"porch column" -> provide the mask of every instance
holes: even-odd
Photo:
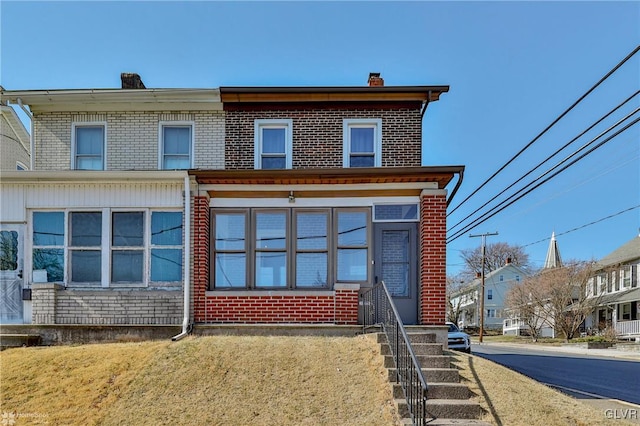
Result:
[[[446,190],[424,190],[421,194],[420,239],[420,279],[419,283],[420,293],[420,323],[424,325],[444,325],[446,317]]]
[[[200,195],[193,198],[192,219],[192,241],[193,246],[192,261],[192,279],[193,291],[192,296],[195,322],[205,322],[206,298],[205,293],[207,289],[209,281],[209,252],[210,230],[209,195]]]
[[[62,285],[53,283],[32,283],[32,324],[56,324],[57,298],[57,292],[64,288]]]

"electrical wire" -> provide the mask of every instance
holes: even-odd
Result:
[[[640,93],[640,90],[638,90],[599,119],[597,120],[584,130],[564,145],[535,166],[517,180],[505,188],[499,193],[462,219],[447,230],[450,232],[479,211],[520,182],[548,161],[554,157],[592,129],[614,113]]]
[[[447,239],[447,243],[451,242],[463,235],[464,233],[486,221],[525,196],[562,172],[608,142],[640,121],[640,117],[636,119],[601,142],[568,164],[527,191],[496,211],[490,210],[480,217],[476,219],[470,224]],[[492,209],[494,210],[499,206],[510,199],[507,199]],[[543,176],[541,176],[528,185],[530,185]],[[517,193],[511,196],[511,197],[515,196]],[[550,170],[545,173],[546,175]],[[524,188],[519,191],[520,193]]]
[[[575,107],[598,87],[602,83],[614,73],[640,50],[640,45],[639,45],[604,76],[559,116],[541,132],[528,143],[510,159],[487,179],[469,195],[447,214],[447,217],[454,212],[465,203],[508,166],[539,139]]]

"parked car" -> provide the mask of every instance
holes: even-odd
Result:
[[[467,353],[471,353],[471,346],[470,337],[468,334],[461,331],[460,330],[457,325],[451,322],[445,322],[448,327],[448,349],[461,350]]]

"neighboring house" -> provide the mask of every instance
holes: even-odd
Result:
[[[595,264],[594,276],[590,279],[587,291],[590,297],[600,297],[599,305],[586,321],[586,327],[593,332],[601,332],[611,327],[619,338],[640,338],[640,236],[637,236],[603,258]]]
[[[509,259],[505,265],[485,275],[484,329],[502,329],[505,313],[505,298],[510,288],[524,279],[526,275],[525,271],[512,263]],[[482,281],[479,276],[470,283],[451,295],[450,306],[460,311],[458,324],[460,328],[480,327],[480,301],[482,285]]]
[[[0,172],[22,170],[28,170],[30,167],[30,137],[28,132],[13,108],[9,106],[4,102],[0,102]]]
[[[422,121],[427,105],[448,90],[448,86],[385,86],[378,74],[371,74],[368,87],[225,87],[218,89],[147,89],[136,75],[123,75],[123,89],[3,91],[3,99],[28,105],[34,118],[34,171],[2,178],[2,226],[15,238],[16,255],[11,254],[24,281],[23,321],[45,324],[153,325],[239,323],[297,323],[358,324],[360,293],[385,280],[406,324],[443,325],[445,320],[446,208],[461,182],[464,166],[422,167]],[[453,179],[457,185],[447,192]]]
[[[43,324],[159,325],[182,324],[184,315],[183,290],[189,268],[183,268],[191,247],[186,237],[190,220],[185,221],[185,192],[189,195],[191,183],[185,170],[197,167],[213,169],[224,167],[224,119],[218,89],[146,89],[143,84],[127,85],[131,75],[123,75],[123,89],[2,91],[2,99],[28,106],[33,118],[33,172],[2,173],[0,224],[4,246],[2,256],[18,267],[12,272],[13,291],[4,291],[0,306],[2,323],[17,322]]]
[[[503,335],[517,335],[530,334],[530,330],[529,326],[517,313],[510,309],[505,309],[505,318],[502,325]],[[554,338],[556,334],[553,319],[542,313],[540,309],[536,308],[535,313],[531,322],[535,327],[539,328],[540,337],[550,337]],[[542,270],[543,271],[561,267],[563,264],[555,234],[553,231],[552,234]]]

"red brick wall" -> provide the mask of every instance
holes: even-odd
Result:
[[[195,196],[193,203],[193,253],[192,257],[193,267],[192,281],[193,289],[193,295],[194,317],[195,322],[202,322],[205,315],[205,293],[207,289],[209,280],[209,262],[210,218],[209,197]]]
[[[292,161],[294,169],[311,168],[341,168],[343,164],[343,119],[382,118],[382,167],[405,167],[421,165],[421,121],[419,103],[414,107],[404,104],[398,105],[392,104],[373,105],[369,108],[358,109],[352,106],[348,108],[329,105],[322,109],[317,107],[313,109],[292,105],[281,109],[261,110],[257,108],[241,110],[232,109],[226,110],[225,125],[225,169],[254,169],[254,119],[293,119],[293,156]]]
[[[444,325],[446,314],[446,193],[434,195],[424,195],[421,200],[420,245],[420,323],[426,325]]]
[[[231,296],[222,294],[206,295],[209,283],[210,259],[209,252],[210,230],[209,197],[196,196],[193,202],[193,288],[194,320],[198,323],[314,323],[357,324],[358,304],[358,289],[336,289],[334,294],[328,290],[326,295],[277,295],[275,290],[269,294],[258,291],[253,295]]]

